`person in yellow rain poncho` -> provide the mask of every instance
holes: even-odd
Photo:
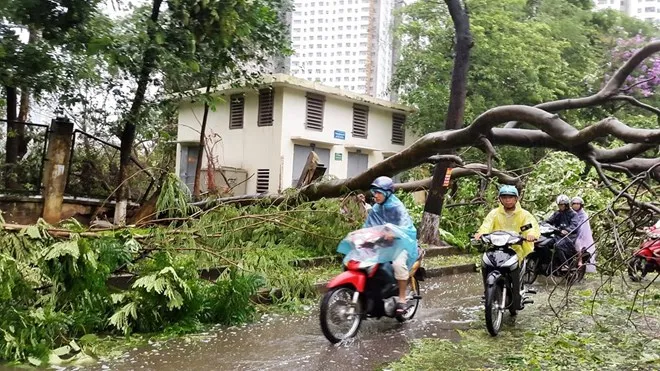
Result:
[[[485,218],[481,226],[474,236],[475,240],[480,240],[481,236],[494,231],[501,230],[512,232],[521,235],[526,241],[520,246],[511,246],[516,253],[520,262],[534,249],[533,241],[537,240],[540,235],[540,231],[538,223],[535,217],[530,213],[522,208],[518,202],[519,194],[517,188],[511,185],[503,185],[499,191],[499,195],[500,206],[490,212]],[[514,303],[520,303],[521,287],[520,276],[521,270],[520,264],[516,271],[511,272],[514,285]],[[486,279],[485,272],[481,272],[484,274],[484,284]]]

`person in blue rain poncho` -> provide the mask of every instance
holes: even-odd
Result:
[[[389,225],[393,225],[390,232],[386,234],[385,238],[393,243],[391,259],[395,278],[398,282],[399,292],[399,298],[397,304],[397,314],[405,313],[406,295],[410,269],[418,257],[417,242],[417,233],[410,216],[405,206],[394,194],[394,185],[392,179],[384,175],[374,180],[370,187],[375,203],[370,211],[362,228],[366,228]],[[338,252],[346,254],[347,246],[339,244]]]

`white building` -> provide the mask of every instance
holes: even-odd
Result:
[[[296,53],[288,58],[286,71],[294,76],[336,87],[341,89],[389,100],[388,92],[396,52],[393,48],[393,33],[394,11],[397,6],[397,0],[295,0],[295,8],[289,18],[292,46]]]
[[[206,135],[213,135],[222,140],[214,147],[213,154],[224,169],[231,186],[239,184],[234,190],[236,195],[268,192],[277,193],[296,184],[310,151],[314,150],[327,169],[326,174],[342,179],[354,176],[410,145],[416,139],[404,127],[407,115],[413,112],[411,108],[368,96],[361,95],[282,74],[264,76],[262,85],[258,90],[249,88],[220,90],[218,94],[224,100],[213,110],[209,110]],[[179,111],[176,172],[192,188],[196,163],[203,108],[202,102],[180,102]],[[225,185],[220,177],[216,175],[216,184]],[[207,169],[208,160],[204,158],[202,168]]]
[[[656,0],[594,0],[595,10],[614,9],[625,13],[630,16],[651,21],[660,20],[660,1]]]

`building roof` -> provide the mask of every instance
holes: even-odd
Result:
[[[344,100],[362,103],[368,105],[384,108],[393,111],[398,111],[406,113],[412,113],[416,111],[415,108],[399,104],[362,94],[360,94],[310,81],[300,78],[285,74],[270,74],[261,76],[261,83],[259,87],[271,86],[276,87],[286,87],[330,96]],[[224,84],[217,87],[212,94],[231,94],[254,89],[251,87],[234,87],[230,84]],[[192,94],[195,96],[203,93],[205,89],[201,88],[196,90],[197,94]],[[181,100],[191,100],[190,96]]]

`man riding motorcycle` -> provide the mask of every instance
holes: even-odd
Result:
[[[392,267],[394,271],[394,276],[398,283],[399,291],[399,296],[397,304],[397,314],[404,314],[406,306],[406,292],[408,284],[409,274],[409,269],[415,262],[418,256],[416,230],[406,208],[403,204],[394,194],[394,185],[392,179],[385,176],[381,176],[374,180],[370,187],[375,203],[371,209],[362,228],[367,228],[382,225],[389,223],[398,226],[403,232],[411,238],[410,243],[402,242],[402,246],[401,251],[397,253],[392,262]],[[385,237],[391,241],[394,237],[390,235]]]
[[[513,246],[512,248],[516,253],[520,262],[534,249],[533,241],[539,238],[540,234],[539,226],[535,217],[530,213],[522,208],[518,202],[519,194],[517,188],[511,185],[503,185],[499,190],[499,196],[500,206],[489,213],[484,220],[478,231],[473,237],[479,241],[482,235],[498,230],[508,231],[521,234],[526,240],[521,246]],[[521,294],[520,267],[512,272],[513,287],[513,303],[517,303],[518,309],[522,309]],[[485,272],[482,270],[484,284],[486,280]]]
[[[560,230],[561,236],[554,237],[553,243],[559,259],[560,265],[562,270],[568,270],[566,264],[575,253],[575,242],[577,238],[577,229],[579,225],[577,214],[570,206],[570,200],[568,196],[562,194],[557,197],[556,202],[558,206],[558,210],[551,215],[545,222]]]

